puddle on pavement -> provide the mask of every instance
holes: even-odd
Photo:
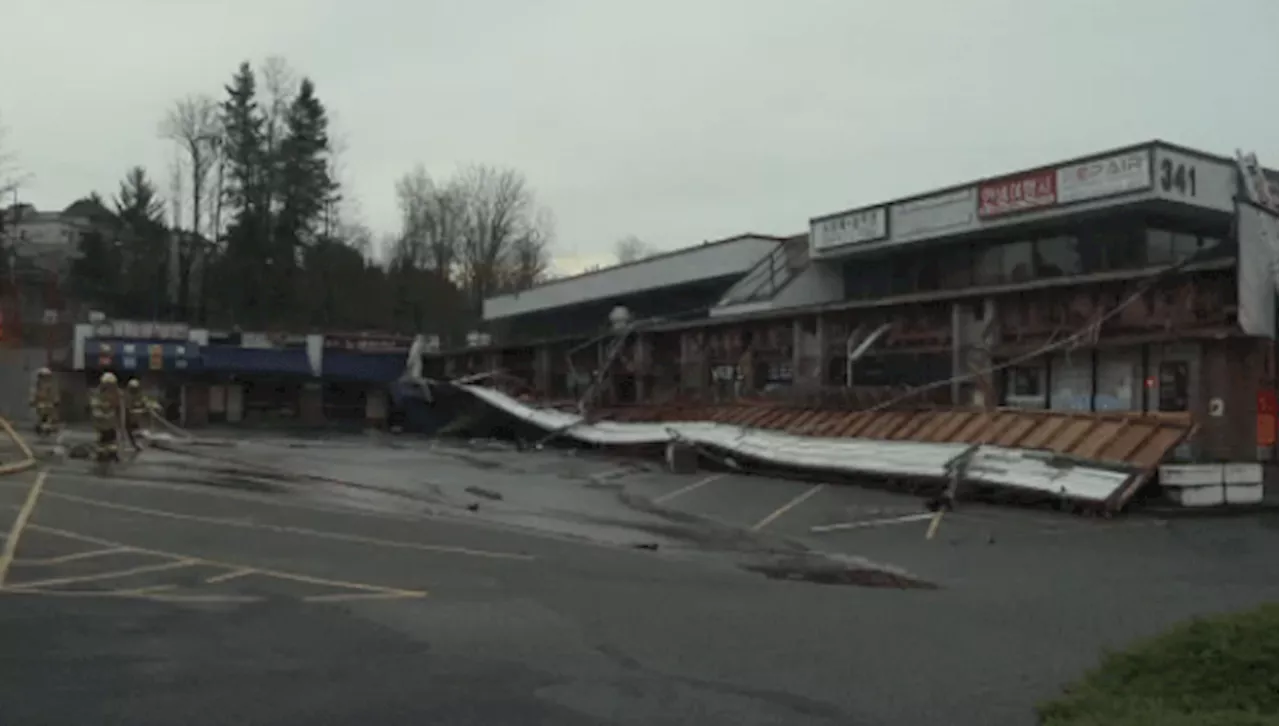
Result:
[[[805,582],[828,585],[843,585],[863,587],[894,589],[938,589],[937,585],[901,572],[854,560],[824,555],[802,555],[742,565],[743,569],[763,575],[771,579]]]

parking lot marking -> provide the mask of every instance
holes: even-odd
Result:
[[[107,548],[81,551],[65,555],[45,558],[26,559],[22,558],[15,558],[13,564],[25,566],[45,566],[62,564],[80,560],[130,552],[131,550],[127,548],[112,547]]]
[[[375,546],[462,555],[486,558],[529,561],[536,558],[532,555],[521,553],[481,550],[463,547],[391,540],[284,525],[275,525],[231,519],[210,517],[135,506],[63,493],[49,492],[48,497],[80,503],[85,505],[169,519],[198,522],[215,525],[313,537]]]
[[[837,523],[810,527],[810,533],[823,533],[856,529],[911,523],[930,519],[933,515],[929,513],[920,513],[896,517]]]
[[[260,494],[252,492],[213,488],[197,484],[182,484],[115,477],[109,479],[73,472],[59,472],[59,478],[76,480],[76,484],[161,490],[209,498],[244,501],[278,508],[403,521],[420,521],[437,520],[441,517],[430,512],[405,513],[373,511],[338,505],[329,505],[280,499],[278,494]],[[5,479],[0,478],[0,485],[7,483]]]
[[[135,599],[170,603],[242,603],[259,602],[265,598],[258,596],[249,595],[189,594],[169,594],[122,590],[50,590],[39,588],[5,589],[4,593],[9,596],[28,595],[43,597]]]
[[[234,579],[256,573],[257,570],[250,568],[240,568],[207,578],[203,581],[210,584],[228,581]]]
[[[161,550],[139,547],[134,547],[106,539],[41,525],[31,524],[30,528],[34,531],[38,531],[75,540],[89,542],[105,546],[125,547],[135,552],[171,558],[192,564],[215,567],[232,571],[250,569],[253,573],[278,579],[303,583],[373,592],[392,593],[402,597],[420,597],[428,595],[426,591],[405,589],[317,577],[263,568],[247,568],[241,565]],[[188,597],[184,595],[164,596],[157,595],[156,598],[169,597]]]
[[[727,474],[722,473],[709,476],[705,478],[658,497],[652,501],[656,504],[661,504],[698,489],[719,479],[723,478]]]
[[[53,578],[25,582],[8,585],[6,589],[18,590],[26,588],[45,588],[56,585],[72,584],[131,576],[136,575],[177,569],[197,564],[194,559],[183,559],[169,562],[101,573]]]
[[[37,475],[5,540],[3,548],[0,552],[0,588],[3,588],[23,531],[27,524],[38,502],[47,477],[47,471],[41,471]]]
[[[160,585],[145,586],[143,587],[111,591],[115,594],[120,595],[149,595],[154,593],[170,591],[176,589],[177,585],[167,584],[158,584]]]
[[[426,596],[423,592],[404,591],[400,592],[377,592],[355,593],[341,593],[306,596],[301,599],[305,602],[319,603],[330,602],[339,602],[373,600],[405,599]]]
[[[790,510],[799,505],[825,488],[825,484],[817,484],[772,512],[751,527],[751,531],[758,531],[764,528]]]

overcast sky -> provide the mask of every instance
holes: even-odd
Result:
[[[128,166],[142,163],[161,181],[173,152],[157,135],[157,123],[176,97],[201,92],[218,95],[239,62],[280,55],[314,79],[346,146],[344,180],[363,220],[378,233],[393,233],[397,220],[393,187],[396,178],[420,160],[436,176],[471,161],[513,166],[524,172],[557,220],[557,265],[563,272],[611,259],[614,240],[632,233],[660,248],[675,248],[749,231],[787,235],[804,231],[813,216],[1156,137],[1225,155],[1242,146],[1272,165],[1279,158],[1277,0],[643,0],[416,0],[4,0],[0,23],[0,111],[10,148],[34,177],[22,195],[39,208],[59,208],[94,189],[110,193]]]

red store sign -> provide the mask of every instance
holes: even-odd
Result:
[[[1057,201],[1057,179],[1055,170],[1050,169],[984,183],[979,186],[978,214],[979,218],[988,218],[1048,207],[1055,205]]]

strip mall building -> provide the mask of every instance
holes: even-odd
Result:
[[[1247,461],[1274,456],[1276,369],[1275,214],[1245,201],[1247,180],[1236,160],[1155,141],[902,199],[815,217],[807,234],[784,238],[750,234],[551,282],[524,292],[485,300],[488,343],[430,356],[424,361],[426,375],[449,376],[500,369],[523,380],[537,395],[551,399],[578,398],[598,372],[605,369],[602,406],[821,392],[808,400],[830,400],[838,387],[855,398],[858,391],[900,391],[930,384],[932,402],[1088,412],[1191,412],[1199,428],[1181,453],[1195,459]],[[608,332],[610,325],[623,329],[620,307],[637,323],[626,336]]]

